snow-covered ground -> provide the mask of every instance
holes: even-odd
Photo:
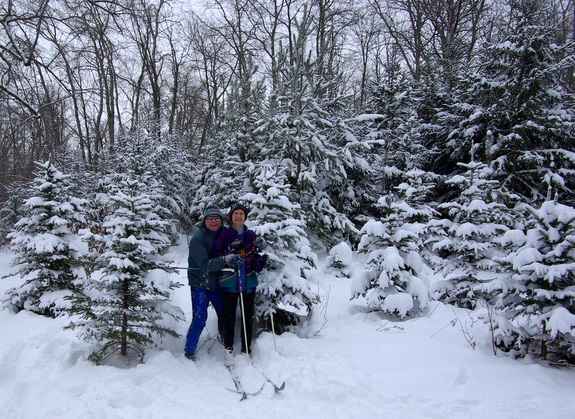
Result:
[[[269,333],[260,335],[254,345],[254,363],[278,384],[285,380],[286,390],[276,394],[268,383],[259,395],[239,403],[240,396],[226,389],[234,386],[223,364],[223,348],[213,339],[216,329],[214,312],[210,316],[196,363],[183,357],[184,339],[169,338],[160,343],[161,349],[148,351],[145,363],[130,369],[91,365],[86,359],[91,347],[76,337],[75,332],[62,329],[70,322],[65,318],[49,319],[25,312],[17,314],[0,309],[0,418],[168,418],[500,418],[575,418],[575,371],[544,367],[530,360],[516,360],[492,355],[487,332],[461,310],[433,302],[425,317],[394,323],[375,313],[367,314],[357,300],[349,301],[351,280],[337,277],[320,268],[315,279],[326,303],[300,335],[286,333],[273,339]],[[244,360],[238,359],[238,370],[247,391],[255,391],[264,382]],[[173,302],[184,310],[189,319],[191,306],[185,271],[174,274],[184,286],[174,291]],[[172,251],[175,266],[185,266],[187,258],[186,242]],[[0,276],[8,272],[11,254],[0,252]],[[18,279],[1,279],[0,292],[17,284]],[[472,332],[479,345],[473,350],[463,332]],[[177,324],[177,331],[184,336],[189,323]]]

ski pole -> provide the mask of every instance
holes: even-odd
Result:
[[[246,352],[246,356],[249,360],[249,347],[247,333],[246,325],[245,312],[243,294],[241,287],[240,277],[238,268],[235,268],[235,272],[237,281],[237,285],[239,293],[240,299],[240,305],[242,322],[243,328],[242,326],[244,337],[244,344]]]
[[[273,316],[273,311],[271,301],[271,290],[269,286],[269,281],[268,272],[267,268],[264,268],[265,275],[269,298],[269,310],[272,333],[274,345],[274,349],[277,351],[275,328]]]
[[[200,268],[196,267],[185,267],[169,266],[168,268],[172,269],[191,270],[200,270]],[[221,271],[233,272],[234,270],[230,268],[222,268]]]
[[[242,315],[243,329],[244,333],[244,337],[246,353],[246,356],[249,360],[249,349],[247,333],[246,325],[245,312],[244,305],[243,292],[240,291],[240,303]]]

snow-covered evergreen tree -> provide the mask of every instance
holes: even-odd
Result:
[[[526,221],[524,230],[512,230],[507,235],[508,241],[512,241],[517,249],[498,261],[512,274],[509,279],[498,284],[500,294],[497,304],[500,314],[496,319],[494,334],[495,343],[499,348],[516,356],[522,357],[528,355],[554,362],[575,364],[575,208],[561,204],[556,201],[545,201],[539,209],[528,207],[532,216]]]
[[[475,144],[480,146],[475,157],[496,169],[495,175],[507,189],[538,202],[545,200],[549,181],[554,189],[562,190],[560,197],[561,202],[573,202],[573,171],[575,160],[572,154],[572,144],[574,136],[573,112],[565,106],[565,93],[561,85],[561,72],[567,67],[572,68],[573,56],[572,49],[566,45],[561,46],[556,43],[555,31],[548,19],[548,3],[537,0],[522,0],[512,2],[513,10],[508,33],[489,42],[481,52],[479,69],[469,74],[469,86],[461,100],[466,102],[460,106],[464,118],[460,120],[457,129],[452,131],[452,140],[470,153]]]
[[[173,243],[176,239],[178,226],[183,231],[189,231],[189,208],[195,184],[195,172],[185,148],[174,137],[158,138],[151,129],[146,131],[146,125],[140,125],[132,132],[118,138],[115,146],[105,154],[100,167],[101,172],[92,182],[92,193],[106,187],[106,182],[115,181],[115,173],[132,173],[138,176],[144,176],[154,180],[159,186],[153,198],[160,205],[158,215],[163,220],[170,222],[170,237]]]
[[[353,261],[354,257],[353,251],[349,244],[345,242],[341,242],[330,249],[329,254],[326,258],[326,265],[329,270],[337,276],[342,276],[347,278],[351,277],[351,271],[350,266]]]
[[[359,145],[363,147],[366,159],[354,167],[369,164],[369,171],[364,169],[365,176],[363,182],[369,184],[369,188],[363,188],[371,195],[371,199],[364,199],[364,216],[378,216],[374,197],[385,195],[412,176],[408,172],[416,170],[424,165],[430,158],[430,154],[421,143],[420,135],[417,129],[416,103],[413,97],[413,90],[397,59],[390,55],[389,62],[384,64],[383,78],[373,87],[367,109],[368,113],[360,115],[355,118],[354,126],[357,132],[357,136],[364,139]]]
[[[8,234],[13,231],[15,225],[24,215],[24,204],[28,190],[28,184],[24,182],[13,182],[6,186],[7,199],[2,204],[0,208],[0,248],[9,244],[10,242]]]
[[[513,218],[505,204],[499,202],[496,190],[499,186],[498,182],[492,179],[492,170],[483,163],[473,161],[467,164],[458,163],[466,172],[451,177],[446,183],[459,189],[461,193],[455,200],[438,205],[439,209],[446,213],[447,218],[430,221],[429,226],[434,236],[427,241],[434,253],[441,255],[444,261],[441,266],[437,266],[438,272],[446,279],[436,285],[434,298],[473,310],[481,297],[491,300],[484,285],[496,277],[497,266],[492,260],[503,255],[503,251],[498,244],[497,239],[513,226]]]
[[[429,229],[429,223],[441,216],[437,209],[434,200],[436,193],[436,188],[442,177],[431,172],[427,172],[420,169],[415,168],[403,171],[400,177],[401,183],[394,187],[397,197],[403,200],[407,206],[408,211],[403,214],[405,227],[417,232],[417,246],[420,247],[420,254],[425,260],[428,265],[434,266],[438,263],[436,255],[429,251],[426,245],[432,233]]]
[[[86,286],[86,294],[73,299],[70,312],[80,316],[67,327],[80,330],[80,335],[88,342],[94,341],[102,345],[90,355],[89,359],[98,364],[119,360],[125,363],[142,360],[146,346],[155,342],[154,336],[179,336],[176,332],[161,322],[167,316],[183,321],[183,312],[169,302],[170,291],[178,285],[157,272],[169,271],[169,267],[162,257],[162,252],[170,246],[169,224],[158,215],[164,211],[158,206],[156,196],[160,189],[151,177],[145,175],[125,174],[112,184],[109,196],[109,211],[102,225],[103,231],[99,234],[87,233],[86,238],[96,246],[93,256],[93,274]]]
[[[460,76],[460,83],[447,87],[441,77],[431,69],[425,73],[422,79],[414,88],[412,93],[413,103],[416,113],[415,121],[411,121],[414,126],[410,135],[418,149],[414,151],[415,156],[419,161],[419,165],[414,166],[443,175],[448,175],[457,170],[456,162],[461,161],[466,161],[466,153],[461,150],[461,141],[454,135],[462,118],[459,114],[460,108],[466,109],[467,104],[462,102],[460,95],[463,88],[467,84],[464,78]],[[459,74],[452,74],[449,79],[455,78]],[[410,155],[407,159],[408,162],[415,157]]]
[[[15,310],[27,310],[43,315],[56,316],[62,313],[70,304],[64,299],[81,293],[85,273],[81,265],[80,259],[86,252],[77,233],[78,224],[83,222],[82,206],[86,201],[68,195],[68,178],[50,162],[38,163],[30,198],[24,204],[27,214],[16,223],[13,232],[9,234],[12,249],[16,255],[13,261],[15,268],[15,274],[19,274],[25,281],[21,286],[7,290],[3,304]]]
[[[236,202],[242,194],[251,191],[247,176],[247,172],[250,166],[269,157],[262,154],[261,150],[267,138],[266,130],[260,126],[264,124],[263,115],[266,109],[265,102],[265,89],[262,80],[256,80],[257,68],[249,58],[244,69],[232,83],[230,90],[220,117],[217,121],[213,136],[209,141],[201,162],[199,177],[199,186],[195,194],[194,201],[191,208],[192,213],[199,218],[206,205],[212,202],[216,202],[223,208],[227,207]]]
[[[325,185],[325,191],[332,207],[339,215],[339,225],[332,235],[333,239],[325,240],[325,245],[332,245],[340,240],[346,240],[352,243],[357,243],[359,231],[354,227],[364,223],[368,216],[373,215],[373,210],[378,194],[377,165],[380,140],[374,140],[368,136],[356,135],[356,129],[364,128],[365,122],[358,123],[359,117],[339,124],[339,131],[331,137],[332,142],[338,151],[341,168],[339,176],[331,178]],[[340,218],[343,214],[347,218]],[[352,226],[348,220],[354,222]]]
[[[423,254],[427,222],[437,214],[429,205],[420,203],[420,197],[430,193],[428,183],[422,181],[423,171],[409,171],[408,183],[401,184],[398,188],[404,199],[397,199],[390,195],[380,198],[378,204],[383,215],[380,220],[369,220],[361,230],[362,235],[358,248],[358,252],[367,254],[366,267],[370,275],[356,277],[352,285],[352,298],[365,297],[368,308],[385,312],[397,317],[416,316],[426,307],[429,301],[429,286],[426,278],[431,271],[420,254]]]
[[[170,239],[172,243],[177,242],[178,232],[190,232],[191,226],[189,211],[190,205],[194,198],[193,192],[196,186],[195,167],[191,162],[189,154],[181,143],[176,142],[170,145],[156,144],[153,155],[154,157],[152,169],[141,172],[153,177],[156,182],[160,185],[159,190],[155,195],[155,201],[165,209],[158,214],[162,220],[170,222]]]
[[[317,256],[312,250],[306,231],[301,209],[299,205],[291,202],[288,197],[289,184],[282,168],[269,164],[255,165],[249,173],[254,192],[246,194],[239,199],[250,208],[248,222],[257,235],[264,238],[268,245],[264,252],[270,256],[270,269],[259,274],[260,284],[258,288],[257,309],[259,318],[267,319],[270,304],[275,313],[276,330],[284,330],[286,326],[297,324],[303,315],[308,315],[319,300],[317,293],[313,290],[309,281],[317,262]]]
[[[421,142],[420,136],[416,128],[417,121],[416,106],[411,86],[398,61],[392,57],[384,66],[384,77],[374,88],[371,94],[369,111],[377,117],[372,119],[373,125],[367,135],[373,139],[379,139],[383,143],[377,147],[379,160],[374,168],[376,176],[372,181],[377,182],[379,196],[389,193],[395,186],[404,181],[404,172],[422,167],[429,158],[429,154]]]
[[[311,56],[310,51],[313,17],[304,5],[290,44],[281,47],[278,52],[278,64],[279,72],[277,88],[272,94],[271,100],[272,104],[270,114],[264,127],[269,137],[266,146],[262,151],[266,155],[274,157],[278,164],[287,169],[287,178],[292,187],[289,194],[291,202],[300,204],[308,229],[326,244],[333,244],[333,233],[338,231],[345,237],[353,236],[358,232],[347,216],[336,209],[328,192],[329,185],[341,185],[347,177],[346,165],[350,163],[340,148],[334,144],[335,139],[346,142],[346,134],[349,128],[340,123],[341,119],[337,114],[343,105],[343,97],[331,93],[336,90],[331,88],[335,80],[327,80],[318,75],[318,61]]]

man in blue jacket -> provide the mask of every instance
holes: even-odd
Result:
[[[234,262],[224,257],[209,258],[209,253],[216,238],[223,229],[223,214],[218,206],[211,204],[205,208],[199,231],[194,234],[189,244],[188,271],[188,281],[191,288],[192,308],[193,319],[187,334],[185,350],[185,356],[189,359],[194,360],[197,345],[201,334],[206,324],[209,303],[211,302],[218,315],[218,328],[221,332],[222,305],[221,294],[218,290],[218,277],[221,269],[228,263]]]

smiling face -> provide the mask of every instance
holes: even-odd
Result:
[[[206,217],[204,222],[207,228],[212,231],[218,231],[222,224],[222,219],[219,215],[215,214],[211,214]]]
[[[234,210],[231,216],[231,220],[233,228],[240,228],[244,225],[246,217],[244,210],[240,209],[235,209],[237,210]]]

